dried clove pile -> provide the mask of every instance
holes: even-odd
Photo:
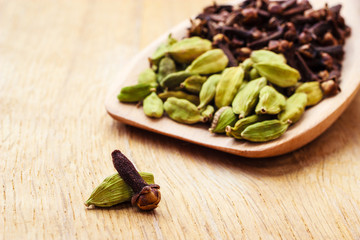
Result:
[[[326,4],[323,8],[314,10],[308,1],[284,0],[277,1],[263,0],[246,0],[238,5],[219,5],[215,3],[205,8],[195,19],[191,20],[191,26],[188,30],[188,36],[199,36],[212,41],[213,46],[222,49],[229,59],[229,66],[236,66],[250,56],[251,52],[258,49],[267,49],[284,55],[289,65],[299,70],[302,82],[315,81],[320,81],[325,95],[335,94],[340,90],[339,86],[341,70],[341,63],[344,53],[343,46],[347,37],[351,34],[351,29],[346,24],[344,19],[340,14],[341,4],[330,7]],[[293,94],[293,88],[288,88],[284,94],[289,95]]]

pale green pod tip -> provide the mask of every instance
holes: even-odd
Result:
[[[227,126],[233,126],[237,120],[237,117],[230,106],[225,106],[217,110],[215,114],[210,128],[209,129],[210,132],[215,133],[225,133],[225,130]]]
[[[261,89],[267,84],[266,78],[262,77],[257,79],[250,81],[242,88],[239,91],[236,95],[232,103],[233,110],[235,114],[239,114],[240,119],[245,117],[249,115],[254,109],[258,101],[258,97]]]
[[[145,98],[143,102],[143,110],[146,115],[150,117],[157,118],[158,118],[162,117],[163,113],[163,103],[162,101],[155,92],[153,92]]]
[[[296,89],[296,93],[302,92],[307,94],[307,106],[311,106],[315,105],[323,99],[323,93],[321,89],[320,84],[318,81],[314,81],[312,82],[307,82],[303,83]]]
[[[298,121],[304,112],[307,104],[307,96],[305,93],[299,92],[300,93],[295,93],[287,99],[285,107],[285,109],[281,112],[278,115],[279,120],[283,122],[289,122],[294,123]]]
[[[262,77],[264,77],[270,82],[278,86],[283,87],[288,87],[295,86],[300,78],[300,74],[296,69],[291,67],[284,63],[274,62],[259,62],[261,63],[256,63],[253,65],[254,67]]]
[[[169,52],[171,56],[175,61],[179,63],[183,63],[187,64],[190,63],[199,56],[212,48],[212,44],[211,41],[195,36],[197,37],[186,38],[177,42],[169,47]]]
[[[151,68],[147,68],[140,73],[138,77],[138,83],[157,83],[157,77],[155,72]]]
[[[91,194],[88,200],[83,203],[88,207],[92,205],[99,207],[110,207],[120,203],[130,201],[133,194],[133,190],[124,181],[119,175],[120,174],[116,173],[108,177],[97,187],[94,190]],[[152,173],[139,172],[140,176],[149,184],[154,184],[154,177]]]
[[[190,72],[194,74],[210,74],[220,72],[224,70],[228,64],[229,61],[227,57],[224,52],[220,49],[215,49],[207,51],[195,59],[191,64],[191,65],[187,67],[186,71]]]
[[[215,95],[216,89],[216,87],[221,78],[221,75],[219,74],[214,74],[210,76],[202,86],[199,94],[200,104],[198,105],[198,109],[202,109],[204,107],[211,101],[212,101]]]
[[[199,122],[205,122],[208,120],[200,114],[200,112],[194,104],[185,99],[179,99],[174,97],[170,97],[165,101],[164,105],[164,109],[170,118],[178,122],[188,124],[193,124]]]
[[[276,119],[272,119],[274,120],[268,120],[252,124],[245,128],[241,134],[241,137],[249,141],[256,142],[264,142],[276,139],[280,137],[287,129],[289,125],[288,123],[284,123]]]
[[[242,67],[230,67],[225,69],[221,75],[219,82],[216,87],[215,98],[215,104],[217,108],[221,108],[221,107],[230,105],[234,98],[239,88],[243,81],[244,77],[244,71]]]
[[[250,57],[254,63],[267,62],[271,62],[286,63],[286,59],[282,54],[278,54],[268,50],[255,50],[254,52],[253,50]]]

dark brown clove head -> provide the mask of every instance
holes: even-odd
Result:
[[[133,195],[133,196],[131,200],[132,205],[137,207],[142,210],[151,210],[156,209],[161,199],[160,186],[156,184],[152,184],[147,186],[146,186],[138,193]]]
[[[132,205],[136,205],[139,209],[144,210],[151,210],[156,208],[161,199],[161,195],[159,190],[160,186],[156,184],[152,184],[150,185],[145,182],[140,175],[130,160],[123,154],[118,150],[114,150],[112,153],[113,163],[115,168],[118,172],[121,177],[132,189],[134,193],[131,201]]]

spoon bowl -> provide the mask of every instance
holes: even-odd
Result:
[[[175,38],[180,39],[186,36],[186,30],[190,24],[188,20],[183,22],[164,34],[147,47],[137,54],[124,70],[122,77],[111,88],[108,94],[105,105],[106,109],[110,116],[119,121],[133,126],[193,143],[230,153],[242,156],[255,158],[277,156],[293,151],[303,146],[312,141],[332,125],[352,101],[360,87],[360,46],[356,43],[359,43],[360,35],[359,26],[355,24],[360,23],[360,3],[356,0],[351,0],[344,3],[341,12],[347,23],[352,29],[352,34],[345,44],[345,57],[343,63],[341,88],[341,92],[334,96],[326,98],[316,105],[306,110],[304,114],[298,122],[293,125],[279,138],[270,142],[260,143],[253,143],[235,139],[222,135],[213,134],[207,131],[208,125],[202,124],[190,125],[186,125],[175,122],[166,116],[159,119],[153,119],[146,116],[141,107],[136,107],[135,104],[122,103],[118,101],[117,96],[121,88],[128,85],[136,84],[138,74],[143,70],[149,66],[148,58],[162,42],[165,42],[170,32]],[[312,5],[315,9],[324,5],[326,1],[317,1]],[[336,3],[335,1],[327,1],[330,6]]]

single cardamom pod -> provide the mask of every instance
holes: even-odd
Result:
[[[213,133],[225,133],[225,128],[228,126],[233,126],[237,120],[237,117],[230,106],[224,106],[217,110],[215,114],[210,128],[209,131]]]
[[[182,91],[166,91],[164,92],[159,94],[158,96],[164,101],[165,101],[170,97],[175,97],[181,99],[185,99],[196,105],[200,104],[199,103],[199,97],[191,94],[186,93]]]
[[[259,73],[262,77],[264,77],[270,82],[278,86],[283,87],[290,87],[296,85],[297,81],[301,77],[299,72],[295,69],[291,67],[284,63],[272,62],[259,62],[261,63],[256,63],[253,65],[254,67]]]
[[[295,93],[287,99],[284,111],[280,112],[278,116],[279,120],[282,122],[289,122],[294,123],[298,121],[302,115],[305,110],[305,108],[307,104],[307,96],[305,93],[299,92],[301,93]]]
[[[185,79],[180,85],[181,88],[183,88],[192,93],[198,94],[200,92],[202,85],[206,82],[207,78],[208,77],[198,75],[194,75]]]
[[[243,118],[249,115],[254,109],[258,101],[258,97],[261,89],[267,84],[266,78],[262,77],[248,82],[236,95],[232,103],[233,110],[235,114],[239,114],[239,118]]]
[[[139,74],[138,79],[138,83],[157,83],[157,78],[156,74],[151,68],[147,68]]]
[[[199,95],[200,100],[200,104],[198,105],[198,109],[202,109],[204,107],[211,101],[212,101],[215,95],[217,85],[220,80],[221,76],[220,74],[214,74],[209,77],[206,82],[202,85]]]
[[[221,107],[230,105],[234,98],[239,88],[243,81],[244,77],[244,71],[242,67],[229,67],[231,68],[226,68],[221,75],[221,77],[219,83],[217,84],[215,96],[215,104],[217,108],[221,108]]]
[[[169,51],[168,51],[171,56],[176,62],[181,63],[189,64],[199,56],[212,48],[212,44],[209,40],[198,37],[193,37],[189,38],[186,38],[170,46]]]
[[[241,137],[249,141],[256,142],[264,142],[272,140],[280,137],[287,129],[289,125],[289,123],[284,123],[276,119],[272,119],[274,120],[268,120],[252,124],[244,129],[241,134]]]
[[[169,116],[169,117],[178,122],[188,124],[193,124],[199,122],[205,122],[208,120],[200,114],[200,112],[195,105],[187,100],[183,99],[179,99],[174,97],[170,97],[165,101],[164,105],[164,109]]]
[[[153,92],[145,98],[143,102],[143,110],[146,115],[150,117],[158,118],[162,117],[163,113],[163,103],[162,101],[155,92]]]
[[[255,69],[257,68],[252,68],[249,73],[249,80],[253,80],[258,78],[261,77],[257,70]]]
[[[256,51],[252,51],[250,58],[254,63],[267,62],[271,62],[286,63],[286,58],[281,54],[277,54],[271,51],[267,50],[254,50]]]
[[[120,176],[116,173],[108,177],[97,187],[95,189],[92,193],[89,198],[84,204],[87,206],[93,205],[99,207],[110,207],[120,203],[130,201],[134,193],[130,186],[128,186]],[[144,172],[139,172],[140,176],[149,184],[154,184],[154,178],[153,174]]]
[[[186,79],[192,75],[191,73],[184,71],[178,71],[180,72],[176,72],[168,74],[160,83],[161,86],[165,88],[173,89],[180,86],[181,83]]]
[[[236,138],[237,139],[242,139],[241,134],[245,128],[257,122],[263,121],[267,118],[265,116],[253,115],[246,117],[238,120],[233,127],[229,126],[226,127],[225,130],[227,136]]]
[[[177,40],[173,38],[172,37],[170,33],[166,42],[159,45],[159,46],[152,55],[150,59],[149,60],[151,64],[156,66],[158,65],[160,60],[165,56],[168,51],[170,46],[177,42]]]
[[[194,74],[210,74],[219,72],[223,71],[226,67],[229,61],[227,57],[224,52],[220,49],[214,49],[205,52],[194,60],[189,67],[185,70]]]
[[[266,86],[261,89],[259,96],[259,101],[255,109],[256,114],[277,114],[281,112],[285,107],[286,102],[286,98],[280,93],[276,91],[273,87],[269,86]]]
[[[119,101],[124,102],[137,102],[142,100],[147,96],[153,91],[156,91],[156,87],[157,83],[140,83],[135,85],[123,87],[120,92],[118,96],[117,96]]]
[[[323,93],[320,86],[320,83],[316,81],[312,81],[314,82],[306,82],[302,84],[297,88],[295,92],[297,93],[302,92],[307,94],[307,106],[311,106],[315,105],[322,100],[323,96]]]
[[[168,75],[172,73],[176,72],[176,66],[174,61],[169,57],[166,57],[162,58],[159,64],[159,69],[157,79],[160,84],[161,84],[164,78]]]
[[[214,107],[212,105],[208,105],[202,110],[200,110],[200,112],[203,117],[208,119],[208,121],[211,121],[213,119],[213,115],[215,111]]]

